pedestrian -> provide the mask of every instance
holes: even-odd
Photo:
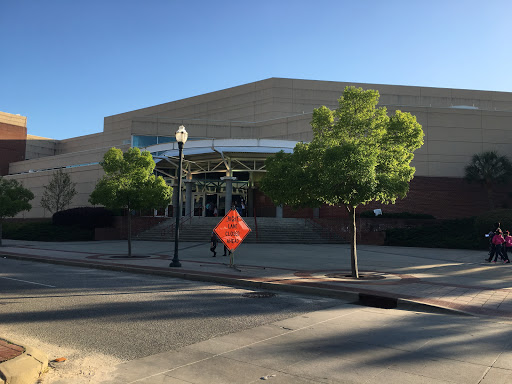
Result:
[[[218,240],[216,235],[213,231],[211,237],[210,242],[210,251],[213,252],[213,256],[211,257],[216,257],[216,249]]]
[[[213,212],[213,216],[216,217],[218,216],[218,211],[216,206],[214,206]]]
[[[224,245],[224,251],[223,256],[227,256],[228,248],[227,249],[226,245]],[[233,254],[232,253],[231,249],[230,251],[229,249],[229,255]]]
[[[503,259],[504,263],[510,263],[509,257],[508,256],[508,252],[511,252],[512,250],[512,236],[510,236],[510,232],[509,231],[505,231],[504,235],[505,234],[504,238],[505,242],[503,245],[502,253],[503,255]]]
[[[502,244],[506,242],[505,241],[502,234],[501,229],[498,229],[492,239],[492,243],[494,244],[494,249],[488,260],[490,263],[494,255],[494,258],[493,263],[496,263],[497,261],[498,256],[502,254]]]
[[[241,204],[242,216],[245,217],[246,215],[246,207],[243,199],[241,200]]]
[[[501,224],[500,222],[496,222],[495,224],[494,222],[493,230],[491,230],[488,234],[484,235],[489,238],[489,246],[488,257],[486,261],[490,262],[492,258],[492,256],[495,252],[495,245],[492,241],[494,236],[497,232],[498,230],[501,231],[500,226],[501,228]]]

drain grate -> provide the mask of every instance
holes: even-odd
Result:
[[[268,298],[276,296],[276,294],[271,292],[250,292],[242,294],[242,297],[251,298]]]

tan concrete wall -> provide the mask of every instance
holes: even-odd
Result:
[[[129,127],[124,130],[117,130],[106,133],[99,133],[88,135],[62,140],[59,143],[57,149],[57,154],[66,154],[89,150],[93,148],[114,147],[118,147],[131,143],[131,136]]]
[[[223,138],[264,138],[309,141],[312,137],[310,123],[312,110],[322,105],[337,108],[337,101],[346,86],[351,85],[380,90],[380,106],[387,106],[391,114],[398,108],[416,115],[426,134],[424,146],[418,151],[413,164],[417,169],[417,176],[463,177],[464,168],[474,153],[494,149],[507,156],[512,155],[512,93],[499,92],[353,83],[273,78],[257,82],[105,118],[105,131],[126,129],[130,121],[132,134],[171,136],[180,124],[186,125],[190,137]],[[479,109],[462,109],[457,106],[475,107]]]
[[[51,217],[51,214],[42,207],[40,203],[44,191],[44,187],[48,184],[52,177],[54,171],[46,171],[29,174],[13,175],[6,176],[6,178],[18,180],[28,189],[34,193],[35,199],[31,201],[32,208],[30,211],[21,213],[15,217],[22,218],[32,218]],[[70,208],[85,206],[90,206],[88,200],[90,193],[94,190],[96,183],[103,175],[103,171],[100,165],[93,165],[89,166],[65,169],[63,171],[70,174],[71,179],[76,185],[77,194],[73,199]]]
[[[0,123],[3,123],[11,125],[23,127],[27,128],[27,117],[15,114],[8,113],[4,112],[0,112]]]
[[[28,172],[33,174],[40,170],[56,169],[68,166],[77,166],[83,164],[87,164],[101,161],[105,153],[111,147],[104,147],[90,150],[42,158],[19,162],[10,163],[9,174],[15,174]],[[118,147],[125,151],[130,146],[126,145]],[[31,171],[37,171],[35,172],[29,172]]]
[[[53,156],[56,154],[56,150],[58,142],[58,140],[32,135],[27,135],[26,152],[25,159],[27,160],[49,156]]]

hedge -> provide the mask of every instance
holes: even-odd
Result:
[[[36,241],[87,241],[94,240],[94,229],[84,229],[77,226],[62,226],[54,225],[49,219],[48,221],[38,222],[5,222],[2,226],[2,237],[6,239]]]
[[[113,212],[103,207],[78,207],[57,212],[53,215],[52,220],[53,224],[67,226],[78,226],[84,229],[91,229],[105,227],[111,227],[113,224],[114,216]]]

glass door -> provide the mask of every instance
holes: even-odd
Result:
[[[205,211],[204,202],[204,194],[202,193],[199,194],[197,193],[193,195],[193,205],[194,203],[193,210],[193,216],[204,216],[204,209]]]

